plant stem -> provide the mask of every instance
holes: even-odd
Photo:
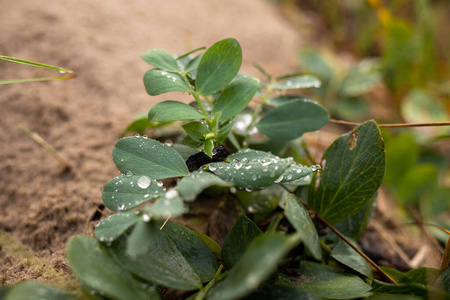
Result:
[[[387,279],[391,282],[395,284],[399,284],[396,281],[385,272],[373,261],[364,253],[354,245],[341,233],[339,231],[323,218],[319,215],[307,204],[297,196],[296,196],[299,201],[303,204],[306,209],[311,211],[314,212],[316,218],[318,219],[324,224],[340,238],[352,248],[359,254],[367,261],[379,272]],[[281,185],[284,189],[290,192],[288,188],[283,185]]]
[[[446,245],[441,262],[440,266],[440,270],[443,271],[447,269],[449,267],[450,263],[450,236],[449,238]]]
[[[223,267],[222,263],[216,272],[212,280],[202,289],[199,292],[195,298],[195,300],[200,300],[204,299],[207,293],[215,283],[216,279],[218,278],[222,271]]]

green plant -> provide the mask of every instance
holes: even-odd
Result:
[[[203,53],[196,56],[191,55],[203,48],[175,57],[161,49],[150,49],[141,57],[153,67],[143,76],[146,89],[150,96],[175,91],[188,92],[195,99],[190,105],[174,101],[164,101],[152,107],[148,114],[150,122],[181,122],[185,134],[182,145],[179,141],[165,143],[140,135],[122,138],[113,149],[113,161],[122,174],[107,183],[103,191],[103,201],[110,210],[116,212],[101,221],[95,231],[96,239],[85,236],[71,237],[68,246],[68,259],[75,274],[81,282],[89,299],[159,299],[163,297],[185,299],[343,299],[364,298],[380,294],[448,297],[450,270],[418,269],[405,274],[390,270],[383,271],[360,251],[355,242],[364,230],[372,215],[377,192],[383,178],[385,166],[385,150],[379,129],[375,121],[367,121],[336,140],[326,151],[320,165],[311,160],[301,138],[303,133],[320,129],[329,119],[328,113],[322,106],[305,97],[285,95],[286,90],[318,87],[321,83],[314,77],[295,74],[274,78],[258,65],[268,82],[260,82],[256,78],[238,74],[241,63],[241,47],[235,39],[225,39],[214,44]],[[188,210],[213,202],[226,202],[240,212],[221,246],[211,237],[169,220],[170,218],[189,223]],[[328,227],[332,232],[320,237],[315,225]],[[174,184],[162,180],[177,178]],[[256,105],[249,104],[256,95]]]

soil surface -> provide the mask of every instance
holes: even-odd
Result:
[[[151,97],[146,94],[142,81],[143,74],[151,67],[138,57],[148,48],[161,48],[173,53],[183,53],[198,47],[211,45],[222,38],[234,37],[240,42],[243,50],[242,72],[260,77],[253,64],[258,63],[277,76],[298,70],[297,53],[301,45],[309,45],[313,42],[307,14],[303,19],[302,31],[285,17],[277,7],[264,0],[194,0],[188,1],[164,0],[110,0],[106,2],[86,0],[69,1],[47,0],[44,6],[42,1],[24,0],[19,1],[3,0],[0,5],[0,55],[11,56],[72,69],[78,77],[71,80],[6,85],[0,86],[0,285],[12,284],[25,279],[36,279],[67,287],[71,285],[51,278],[53,271],[65,274],[70,273],[65,261],[65,246],[70,236],[77,234],[92,234],[93,223],[91,219],[102,202],[101,195],[103,185],[119,173],[112,160],[111,152],[120,134],[139,112],[146,111],[157,102],[170,99],[191,100],[181,93]],[[0,61],[0,80],[56,75],[44,70]],[[69,171],[65,170],[52,155],[20,130],[20,125],[38,134],[64,157],[71,166]]]
[[[234,37],[240,42],[243,50],[243,72],[260,76],[252,65],[257,62],[275,74],[297,70],[296,54],[304,39],[291,23],[285,19],[275,6],[263,0],[205,0],[183,1],[138,0],[134,1],[112,0],[106,2],[85,0],[69,1],[51,0],[44,2],[29,0],[17,1],[5,0],[0,3],[0,55],[12,56],[71,69],[78,75],[76,79],[52,82],[3,85],[0,90],[0,230],[10,234],[14,240],[30,248],[41,258],[52,261],[54,265],[63,264],[65,246],[69,237],[75,234],[91,234],[92,227],[89,222],[101,200],[102,186],[118,173],[112,161],[111,152],[121,133],[138,112],[147,110],[158,101],[170,99],[189,99],[183,93],[151,97],[146,94],[142,81],[143,74],[151,67],[138,57],[149,48],[161,48],[173,53],[183,53],[198,47],[211,45],[222,38]],[[3,250],[0,254],[0,284],[10,284],[23,279],[40,278],[42,274],[29,271],[29,266]],[[0,80],[58,75],[53,72],[12,63],[0,62]],[[61,165],[42,147],[19,130],[20,125],[38,134],[64,157],[72,167],[70,171],[64,171]]]

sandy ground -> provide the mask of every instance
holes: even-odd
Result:
[[[276,75],[297,69],[296,54],[304,39],[273,5],[264,0],[194,0],[190,1],[172,0],[119,0],[99,1],[83,0],[71,1],[1,0],[0,5],[0,55],[17,57],[63,67],[75,71],[79,77],[72,80],[44,83],[30,83],[0,86],[0,230],[8,233],[17,241],[32,249],[42,258],[63,262],[65,245],[71,235],[90,232],[89,220],[101,202],[101,191],[104,184],[118,174],[111,157],[111,152],[120,133],[132,120],[136,113],[147,110],[157,101],[166,100],[168,96],[151,97],[146,94],[142,82],[143,73],[150,67],[139,58],[140,54],[150,48],[162,48],[173,53],[181,53],[202,46],[208,46],[223,38],[234,37],[240,42],[243,49],[243,72],[258,75],[252,65],[257,62]],[[39,274],[30,274],[24,265],[17,267],[17,259],[0,250],[0,284],[10,284],[20,279],[39,278]],[[54,75],[54,73],[10,63],[0,62],[0,80]],[[66,173],[52,156],[18,129],[19,124],[39,134],[73,165],[72,171]],[[169,99],[182,99],[186,95],[172,94]]]

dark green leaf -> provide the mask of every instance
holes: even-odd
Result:
[[[421,297],[423,299],[450,299],[450,295],[442,290],[437,289],[432,287],[428,287],[421,284],[413,283],[409,283],[391,284],[382,282],[377,280],[373,280],[372,283],[373,290],[372,290],[374,294],[380,294],[403,295],[413,295]]]
[[[274,89],[286,90],[289,89],[301,89],[315,87],[317,88],[320,87],[321,83],[319,79],[313,76],[304,75],[306,76],[301,76],[295,77],[280,83],[273,84],[269,85]]]
[[[171,54],[164,50],[156,48],[153,48],[148,50],[141,55],[141,58],[146,62],[155,67],[164,71],[168,71],[175,72],[179,71],[179,68],[176,60]]]
[[[117,264],[96,240],[86,236],[76,236],[69,239],[67,256],[72,269],[83,285],[95,291],[108,298],[120,300],[139,299],[160,299],[155,286],[138,281],[128,272]]]
[[[258,236],[263,233],[260,228],[250,219],[246,215],[241,215],[235,223],[224,241],[221,254],[222,262],[225,268],[230,270],[240,258],[251,242]]]
[[[8,300],[76,300],[77,298],[63,291],[58,288],[34,281],[25,281],[12,286],[9,290],[4,298],[0,296],[1,299]]]
[[[146,175],[138,176],[132,175],[134,176],[118,176],[108,182],[104,187],[102,195],[103,201],[108,208],[113,211],[125,211],[133,208],[147,201],[158,197],[164,194],[163,188],[159,186],[157,181],[151,179]]]
[[[111,242],[127,231],[130,227],[137,223],[141,217],[134,211],[119,213],[111,215],[102,220],[97,226],[95,231],[95,235],[100,242]]]
[[[263,219],[276,209],[281,200],[283,195],[285,194],[285,190],[279,185],[274,184],[261,190],[250,191],[242,190],[237,190],[235,195],[239,198],[241,205],[245,207],[248,212],[252,214],[254,220],[257,221]]]
[[[254,290],[266,279],[272,274],[280,260],[295,246],[299,243],[300,239],[299,235],[288,236],[274,233],[266,233],[261,235],[254,240],[231,270],[227,272],[223,279],[216,283],[207,295],[207,299],[221,300],[222,299],[238,299],[250,293]]]
[[[230,185],[229,183],[224,181],[218,177],[208,172],[200,172],[194,171],[187,176],[183,177],[177,186],[181,196],[185,201],[193,201],[206,189],[213,186],[225,187],[229,187]]]
[[[159,228],[156,223],[152,220],[140,220],[136,225],[130,235],[127,241],[127,245],[126,252],[128,256],[135,257],[145,253],[152,247],[155,242],[158,235]],[[142,217],[145,218],[145,215]]]
[[[148,118],[147,113],[144,112],[143,114],[138,114],[133,122],[127,126],[127,127],[120,135],[120,137],[123,137],[129,133],[133,133],[133,132],[138,134],[143,135],[148,128],[151,128],[155,126],[149,122]]]
[[[150,215],[154,217],[159,219],[163,218],[165,219],[171,217],[177,217],[183,214],[185,209],[184,204],[182,200],[179,196],[178,190],[171,188],[166,191],[164,195],[152,204],[152,205],[145,207],[144,211]]]
[[[127,244],[127,237],[123,235],[112,244],[108,249],[114,259],[118,262],[125,268],[135,275],[143,279],[168,288],[187,290],[195,290],[201,287],[202,284],[200,279],[180,252],[176,247],[175,243],[169,237],[158,230],[156,240],[149,251],[144,255],[133,257],[128,256],[126,252]],[[127,299],[133,299],[132,297]]]
[[[245,188],[249,191],[253,189],[269,186],[292,164],[292,159],[282,159],[269,153],[260,151],[249,150],[236,153],[228,157],[227,160],[231,163],[213,163],[209,164],[209,170],[213,172],[224,180],[233,182],[238,187]]]
[[[212,112],[213,114],[222,111],[221,121],[226,120],[235,116],[247,107],[248,103],[251,101],[257,90],[259,85],[259,80],[251,76],[243,76],[235,79],[223,90],[213,108]]]
[[[204,233],[198,231],[194,231],[197,236],[205,243],[217,259],[221,260],[221,248],[216,241],[215,241]]]
[[[182,157],[172,148],[157,141],[143,137],[128,137],[122,139],[117,142],[113,151],[113,160],[117,167],[122,173],[127,174],[131,173],[135,175],[145,175],[155,180],[173,177],[184,176],[188,174],[188,170]]]
[[[184,103],[176,101],[167,100],[156,104],[151,108],[148,114],[148,119],[152,122],[166,122],[182,120],[200,119],[205,117],[193,107]]]
[[[169,92],[179,91],[182,92],[189,92],[190,88],[189,86],[178,73],[173,73],[164,71],[157,69],[151,69],[145,73],[144,78],[144,83],[146,90],[149,95],[153,96]]]
[[[228,84],[237,74],[241,65],[242,57],[242,51],[238,42],[234,39],[229,38],[218,42],[213,45],[203,54],[198,67],[196,77],[196,90],[201,95],[210,95],[220,90]]]
[[[312,171],[311,167],[309,167],[294,163],[290,166],[290,167],[286,169],[284,173],[280,176],[282,176],[280,183],[295,183],[304,181],[310,179],[305,177],[310,177],[313,171]],[[317,168],[315,165],[312,169]]]
[[[171,147],[180,154],[181,157],[185,160],[186,160],[191,156],[197,153],[199,151],[196,149],[183,144],[178,143],[174,143]]]
[[[244,300],[293,300],[297,299],[308,300],[319,300],[319,298],[309,293],[302,289],[284,286],[266,286],[262,285],[255,291],[250,295],[244,298]]]
[[[269,137],[277,139],[295,139],[299,137],[305,132],[314,131],[319,129],[328,122],[329,116],[327,111],[321,105],[309,100],[299,100],[297,101],[288,103],[279,107],[275,108],[265,115],[256,125],[258,130]]]
[[[357,127],[353,130],[337,139],[326,151],[323,157],[324,161],[326,161],[324,170],[318,177],[319,183],[311,184],[308,202],[316,212],[332,224],[338,223],[359,212],[372,198],[380,186],[384,174],[385,164],[385,153],[382,139],[377,124],[373,121],[368,121]]]
[[[222,145],[225,141],[234,124],[234,120],[229,120],[225,122],[224,122],[219,129],[217,140],[217,144],[219,145]]]
[[[320,260],[322,256],[320,241],[317,231],[313,222],[308,213],[300,202],[294,194],[288,194],[285,198],[285,215],[291,224],[302,236],[302,240],[309,252],[316,260]]]
[[[178,250],[201,279],[205,281],[211,280],[214,276],[219,266],[215,257],[209,248],[198,235],[187,227],[168,221],[161,231],[161,232],[167,235],[175,244]],[[159,224],[162,224],[161,220]]]
[[[330,255],[339,262],[346,266],[363,275],[369,278],[373,277],[372,276],[370,266],[366,260],[352,248],[344,242],[341,239],[333,249]],[[355,246],[357,242],[350,240]]]
[[[371,286],[367,284],[357,276],[344,272],[329,266],[302,260],[299,272],[301,276],[293,280],[293,285],[300,287],[317,296],[326,299],[349,299],[366,297],[371,295]]]

